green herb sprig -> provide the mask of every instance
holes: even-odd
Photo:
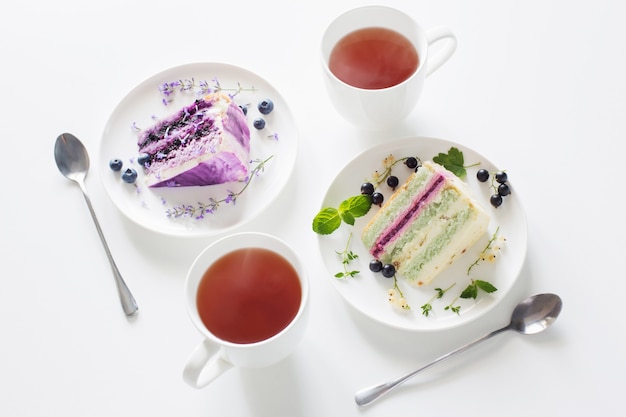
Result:
[[[350,248],[352,233],[350,233],[344,250],[340,252],[336,250],[336,252],[341,258],[343,267],[343,271],[339,272],[335,274],[335,278],[340,278],[353,277],[359,274],[360,271],[356,270],[349,270],[348,265],[354,260],[358,259],[358,254],[354,253]]]
[[[465,165],[464,157],[463,153],[459,149],[455,147],[451,147],[447,153],[439,153],[437,156],[433,157],[433,162],[437,163],[443,166],[454,174],[459,178],[464,179],[467,175],[466,169],[475,166],[479,165],[481,163],[477,163],[470,165]]]
[[[432,296],[425,304],[420,307],[422,310],[422,314],[427,317],[428,317],[433,308],[432,304],[434,300],[443,298],[446,292],[456,285],[456,283],[451,284],[447,289],[435,288],[435,295]]]
[[[356,218],[366,215],[369,211],[372,205],[371,197],[367,195],[358,195],[349,198],[341,202],[337,208],[329,207],[323,209],[314,217],[312,225],[313,231],[324,236],[330,234],[340,227],[342,221],[350,225],[354,225]]]
[[[470,298],[475,299],[477,298],[479,289],[487,293],[494,293],[498,289],[490,283],[484,280],[472,279],[470,284],[463,291],[460,295],[461,298],[468,299]]]

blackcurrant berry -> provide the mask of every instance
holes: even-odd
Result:
[[[509,185],[505,183],[503,183],[498,186],[498,194],[501,196],[506,196],[512,193],[511,192]]]
[[[119,159],[112,159],[109,163],[110,168],[114,171],[120,171],[123,165],[123,162]]]
[[[412,169],[416,169],[418,167],[419,163],[416,157],[408,157],[405,162],[405,164],[408,168]]]
[[[372,259],[369,264],[369,267],[370,271],[377,273],[381,271],[383,267],[383,265],[381,261],[377,259]]]
[[[121,177],[123,181],[127,183],[134,183],[137,177],[137,172],[132,168],[128,168],[123,172]]]
[[[493,194],[490,198],[490,202],[493,207],[497,208],[502,204],[503,200],[502,196],[499,194]]]
[[[393,189],[394,189],[398,186],[399,182],[399,181],[398,177],[392,175],[387,178],[387,185]]]
[[[259,102],[257,107],[260,113],[266,115],[270,113],[273,109],[274,108],[274,104],[272,100],[268,99],[264,99]]]
[[[376,205],[380,205],[383,203],[384,199],[384,197],[382,193],[378,192],[374,192],[372,195],[372,203]]]
[[[371,195],[373,194],[375,189],[372,183],[366,182],[361,185],[361,194]]]
[[[505,171],[500,171],[495,174],[495,178],[497,182],[501,184],[506,182],[508,180],[508,176]]]
[[[262,118],[258,118],[253,121],[253,125],[256,129],[260,130],[264,128],[266,123],[265,124],[265,120]]]
[[[479,169],[476,174],[477,178],[480,182],[486,182],[489,178],[490,174],[489,173],[486,169]]]
[[[382,275],[387,278],[390,278],[394,276],[396,272],[395,268],[393,264],[386,264],[382,266]]]

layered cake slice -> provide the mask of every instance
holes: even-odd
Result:
[[[397,273],[419,286],[428,284],[460,255],[473,245],[486,231],[490,220],[489,216],[473,198],[466,184],[453,174],[438,164],[427,161],[394,193],[364,228],[362,235],[362,241],[375,258],[394,265]]]
[[[248,174],[250,143],[250,132],[243,111],[225,94],[213,93],[180,110],[175,114],[159,121],[153,126],[141,132],[138,139],[139,153],[145,155],[145,169],[147,186],[154,187],[203,186],[245,180]]]

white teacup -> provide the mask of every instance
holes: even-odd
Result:
[[[425,79],[450,58],[456,49],[456,37],[448,28],[440,27],[424,31],[418,23],[402,11],[383,6],[364,6],[346,12],[335,19],[327,28],[323,35],[321,44],[322,60],[325,76],[325,82],[329,96],[337,111],[348,121],[365,128],[383,128],[400,122],[413,110],[421,94]],[[419,59],[417,67],[408,78],[392,86],[377,89],[357,87],[341,79],[332,72],[329,66],[330,57],[337,43],[347,35],[364,28],[383,28],[390,29],[404,36],[414,47]],[[429,46],[443,40],[440,48],[434,53],[429,53]]]
[[[188,312],[192,321],[205,339],[197,347],[188,360],[183,372],[183,379],[192,387],[201,388],[207,385],[216,378],[233,367],[259,368],[277,363],[293,352],[303,337],[308,322],[309,284],[304,268],[294,250],[285,242],[268,234],[249,232],[244,232],[225,237],[211,244],[198,256],[188,271],[185,286],[185,295]],[[200,312],[198,293],[200,285],[208,278],[203,278],[209,269],[215,273],[216,266],[221,267],[220,259],[227,259],[234,251],[237,255],[237,264],[246,264],[249,255],[241,256],[240,248],[246,250],[251,248],[269,251],[288,263],[297,277],[300,290],[300,296],[295,305],[294,315],[278,333],[262,336],[263,340],[251,341],[226,341],[224,334],[216,335],[216,326],[212,332],[205,324],[208,316],[218,317],[223,322],[222,315],[232,315],[234,333],[245,332],[238,323],[254,321],[254,314],[218,309],[215,313]],[[286,301],[272,288],[277,281],[272,281],[272,285],[261,285],[255,280],[255,298],[267,288],[265,295],[261,298],[256,298],[254,302],[242,303],[247,305],[259,303],[282,303]],[[237,295],[230,295],[229,304],[238,302]],[[250,281],[242,281],[240,284],[249,288]],[[222,277],[229,280],[237,278],[231,275]],[[259,326],[252,326],[256,332]],[[215,280],[223,278],[215,276]]]

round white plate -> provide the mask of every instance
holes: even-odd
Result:
[[[230,65],[218,63],[195,63],[169,69],[151,77],[134,88],[115,108],[104,129],[98,163],[105,189],[115,205],[132,221],[150,230],[172,236],[206,236],[218,234],[250,221],[271,204],[285,186],[295,165],[298,141],[297,130],[290,111],[284,99],[267,81],[244,69]],[[200,218],[193,216],[170,217],[167,212],[183,206],[198,207],[199,203],[207,204],[211,198],[219,201],[227,197],[230,191],[237,193],[244,187],[245,183],[236,183],[199,187],[161,188],[149,188],[143,184],[142,169],[136,164],[138,129],[145,128],[155,123],[155,118],[162,118],[193,102],[198,96],[198,90],[204,81],[213,90],[219,85],[224,93],[233,94],[236,104],[247,106],[251,140],[250,160],[264,160],[271,157],[262,172],[253,176],[248,187],[233,203],[222,203],[215,211]],[[115,158],[121,159],[126,167],[134,167],[139,173],[135,186],[121,181],[120,174],[109,169],[109,161]],[[167,99],[171,101],[165,106],[160,88],[163,84],[192,80],[198,88],[181,91],[177,88]],[[256,104],[267,97],[274,102],[274,110],[268,115],[260,115]],[[252,124],[256,117],[262,117],[267,121],[263,130],[256,130]],[[254,162],[249,165],[251,170],[258,165]]]
[[[372,180],[374,171],[383,169],[383,159],[391,154],[397,159],[414,155],[423,161],[430,160],[440,153],[447,153],[451,147],[456,147],[464,153],[464,166],[480,163],[477,167],[468,168],[466,179],[476,198],[490,215],[491,219],[488,231],[482,239],[444,271],[429,285],[418,287],[398,276],[398,284],[409,304],[411,310],[404,310],[388,301],[388,290],[394,287],[394,278],[386,278],[369,270],[369,262],[372,258],[360,240],[360,235],[364,226],[380,207],[374,205],[366,216],[357,219],[353,227],[342,222],[342,226],[330,235],[319,235],[318,240],[322,257],[333,285],[348,303],[370,318],[391,327],[411,331],[430,331],[447,329],[462,325],[483,315],[493,308],[509,291],[517,279],[526,256],[527,240],[527,227],[525,214],[514,187],[515,173],[508,173],[512,194],[505,197],[502,205],[497,209],[491,206],[489,199],[493,191],[490,181],[481,184],[476,178],[477,169],[484,168],[493,173],[497,171],[496,166],[480,154],[459,144],[440,139],[417,137],[392,141],[375,147],[360,154],[342,169],[331,184],[321,207],[338,207],[343,200],[360,193],[360,185],[367,180]],[[499,234],[507,239],[493,263],[483,262],[472,268],[469,276],[466,270],[476,259],[499,226]],[[476,300],[456,298],[471,282],[471,278],[487,281],[496,287],[497,291],[490,294],[480,291]],[[347,265],[349,271],[360,271],[355,277],[335,278],[335,274],[344,271],[341,257],[336,253],[344,250],[350,239],[349,249],[359,257]],[[393,169],[393,174],[399,177],[402,184],[412,171],[399,162]],[[434,288],[446,289],[454,285],[441,299],[433,298],[437,293]],[[379,188],[387,199],[394,192],[384,183]],[[433,306],[428,316],[423,315],[421,306],[429,302]],[[450,304],[461,307],[458,314],[444,308]]]

